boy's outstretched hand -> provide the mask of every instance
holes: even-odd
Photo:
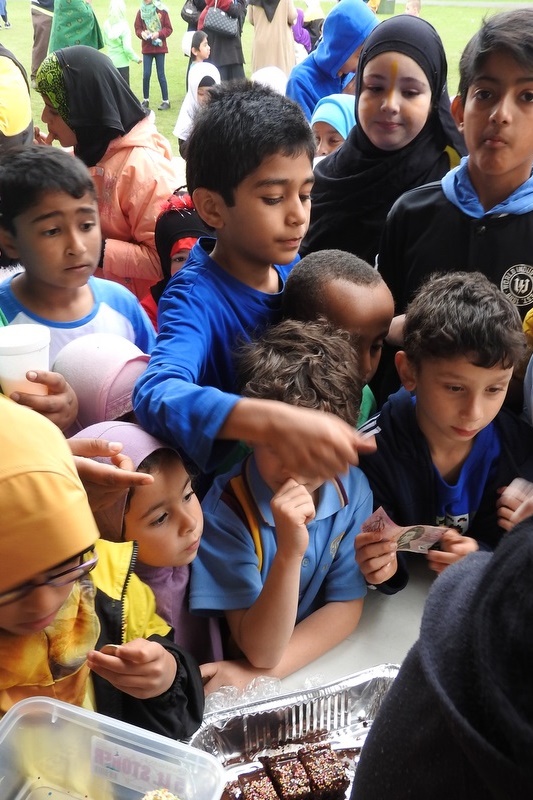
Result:
[[[175,679],[178,667],[175,657],[159,643],[140,638],[121,645],[105,645],[101,651],[89,651],[87,658],[89,668],[121,691],[141,700],[157,697],[167,691],[172,685]]]
[[[281,555],[303,557],[309,543],[309,537],[307,525],[315,516],[315,508],[312,497],[306,487],[300,484],[296,480],[289,478],[276,493],[272,498],[270,504],[275,524],[277,544],[277,552]]]
[[[14,392],[9,396],[17,403],[31,408],[46,417],[63,431],[70,427],[76,420],[78,412],[78,402],[75,392],[60,373],[48,371],[30,371],[25,375],[29,381],[45,385],[48,390],[48,395],[41,395],[19,392]]]
[[[478,550],[479,546],[476,540],[468,536],[464,536],[455,530],[449,529],[444,533],[439,542],[440,550],[429,550],[426,556],[430,568],[437,573],[441,573],[445,568],[459,560],[470,553]]]
[[[397,547],[396,543],[387,539],[378,531],[364,531],[357,535],[355,541],[355,555],[357,563],[367,583],[377,585],[383,583],[393,577],[397,570],[397,559],[396,555]]]
[[[280,401],[249,398],[242,398],[233,408],[219,432],[219,438],[242,440],[254,444],[267,444],[280,460],[287,473],[322,481],[330,480],[336,475],[345,473],[351,465],[358,465],[358,454],[375,452],[376,445],[374,437],[366,438],[337,416],[323,411],[294,406]]]

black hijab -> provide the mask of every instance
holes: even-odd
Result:
[[[443,45],[435,29],[425,20],[409,15],[399,15],[384,21],[371,32],[364,45],[357,70],[355,103],[357,120],[358,99],[361,93],[364,67],[374,58],[384,52],[399,52],[413,59],[425,73],[432,92],[432,109],[424,127],[411,143],[396,151],[383,151],[372,144],[359,124],[355,125],[344,144],[336,151],[318,163],[315,169],[316,182],[313,191],[310,229],[301,249],[303,253],[331,247],[352,252],[373,263],[378,250],[381,231],[387,214],[396,199],[407,190],[440,178],[449,170],[450,160],[445,148],[449,146],[462,155],[466,153],[464,142],[453,121],[447,89],[447,65]]]
[[[268,22],[272,22],[272,21],[280,0],[249,0],[249,5],[257,6],[262,7],[264,11],[267,18]]]
[[[141,105],[108,56],[92,47],[77,45],[56,51],[57,58],[61,66],[68,108],[68,124],[76,134],[77,140],[74,153],[88,166],[94,166],[104,154],[112,140],[127,133],[149,113]]]

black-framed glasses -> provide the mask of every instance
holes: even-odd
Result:
[[[29,581],[0,594],[0,607],[21,599],[29,594],[35,589],[42,586],[49,586],[60,587],[76,581],[90,573],[96,565],[98,560],[94,545],[79,554],[69,559],[48,572],[45,580],[39,581]],[[78,563],[65,569],[60,569],[64,566],[77,560]]]

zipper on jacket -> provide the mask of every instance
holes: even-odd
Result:
[[[127,624],[125,617],[125,599],[128,588],[128,586],[136,564],[138,552],[138,545],[136,541],[134,541],[131,559],[127,574],[123,584],[121,599],[121,644],[125,644],[125,636]]]

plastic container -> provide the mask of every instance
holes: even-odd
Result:
[[[10,709],[0,723],[0,795],[3,800],[126,800],[140,800],[146,792],[165,787],[182,800],[219,800],[227,777],[218,760],[211,755],[191,746],[50,698],[37,697],[21,701]]]
[[[33,394],[44,395],[48,393],[47,387],[41,384],[31,382],[26,379],[26,373],[31,370],[49,370],[49,355],[50,331],[47,326],[35,324],[14,324],[0,328],[0,383],[3,393],[8,396],[17,391]]]

